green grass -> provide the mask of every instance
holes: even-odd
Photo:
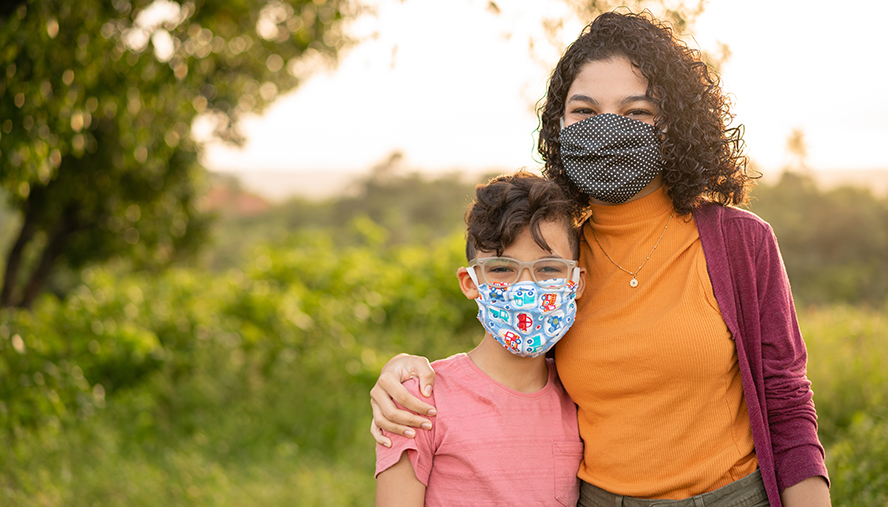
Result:
[[[801,313],[799,319],[809,352],[808,371],[818,412],[820,435],[827,452],[827,464],[832,480],[831,494],[834,506],[888,506],[888,367],[888,318],[885,311],[862,309],[846,306],[836,306],[827,308],[812,308]]]
[[[374,446],[367,429],[370,420],[366,394],[389,350],[370,347],[383,337],[372,337],[352,343],[349,339],[336,346],[345,351],[357,346],[360,351],[337,362],[326,356],[285,358],[262,372],[263,355],[208,354],[174,382],[162,371],[141,387],[107,396],[105,408],[66,422],[58,422],[8,435],[0,445],[0,506],[274,506],[278,505],[357,506],[373,504]],[[881,311],[840,306],[803,309],[799,317],[809,350],[809,369],[831,476],[833,506],[888,505],[888,421],[885,404],[888,387],[888,320]],[[451,346],[465,348],[466,338],[458,338]],[[402,328],[396,342],[409,342]],[[322,369],[323,362],[330,362],[329,373]],[[434,347],[443,347],[438,335]]]

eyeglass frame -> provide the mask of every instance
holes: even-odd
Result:
[[[502,256],[496,257],[479,257],[472,260],[467,268],[467,270],[476,286],[481,285],[474,268],[484,262],[496,259],[504,259],[518,264],[518,272],[514,282],[488,282],[482,268],[481,277],[484,283],[511,284],[516,283],[520,280],[522,272],[526,269],[530,272],[531,277],[534,283],[541,288],[556,289],[562,288],[569,283],[569,281],[577,282],[579,274],[578,267],[578,261],[570,259],[565,259],[558,257],[552,257],[537,259],[533,261],[522,261],[509,257]],[[534,273],[533,266],[537,263],[546,261],[559,261],[567,263],[569,274],[572,269],[572,275],[564,278],[548,278],[538,282]],[[564,283],[557,285],[542,285],[541,282],[548,280],[564,280]]]

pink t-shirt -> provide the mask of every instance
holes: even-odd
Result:
[[[378,444],[376,475],[398,462],[402,453],[406,450],[417,477],[426,487],[425,506],[505,505],[540,506],[576,505],[579,495],[578,471],[583,452],[583,444],[579,436],[576,407],[564,390],[555,372],[554,363],[548,359],[549,377],[546,386],[535,393],[522,393],[499,384],[484,373],[463,353],[432,363],[436,373],[433,395],[428,401],[438,409],[438,415],[431,418],[433,430],[418,430],[415,439],[389,434],[393,444],[390,449]],[[404,384],[410,392],[418,396],[418,380],[414,379]]]

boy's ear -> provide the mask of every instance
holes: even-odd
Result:
[[[469,274],[467,268],[462,267],[457,270],[457,275],[459,282],[460,288],[464,295],[469,299],[475,299],[480,296],[480,292]]]
[[[576,298],[580,298],[584,291],[586,283],[586,269],[581,267],[580,268],[580,274],[576,291]]]

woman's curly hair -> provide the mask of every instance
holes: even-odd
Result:
[[[589,196],[582,192],[565,173],[560,154],[559,130],[569,88],[586,63],[624,57],[630,61],[648,81],[647,93],[660,109],[654,124],[665,133],[660,149],[664,163],[663,176],[675,209],[681,214],[686,214],[708,199],[726,205],[738,205],[746,202],[753,177],[747,173],[747,158],[744,153],[743,127],[727,128],[734,116],[730,112],[730,102],[721,89],[718,75],[701,60],[700,54],[675,37],[671,28],[656,20],[647,10],[639,14],[610,12],[602,14],[583,30],[579,38],[568,47],[552,73],[544,103],[538,110],[540,118],[539,152],[545,162],[544,174],[558,183],[574,201],[576,214],[581,215],[590,203]]]

